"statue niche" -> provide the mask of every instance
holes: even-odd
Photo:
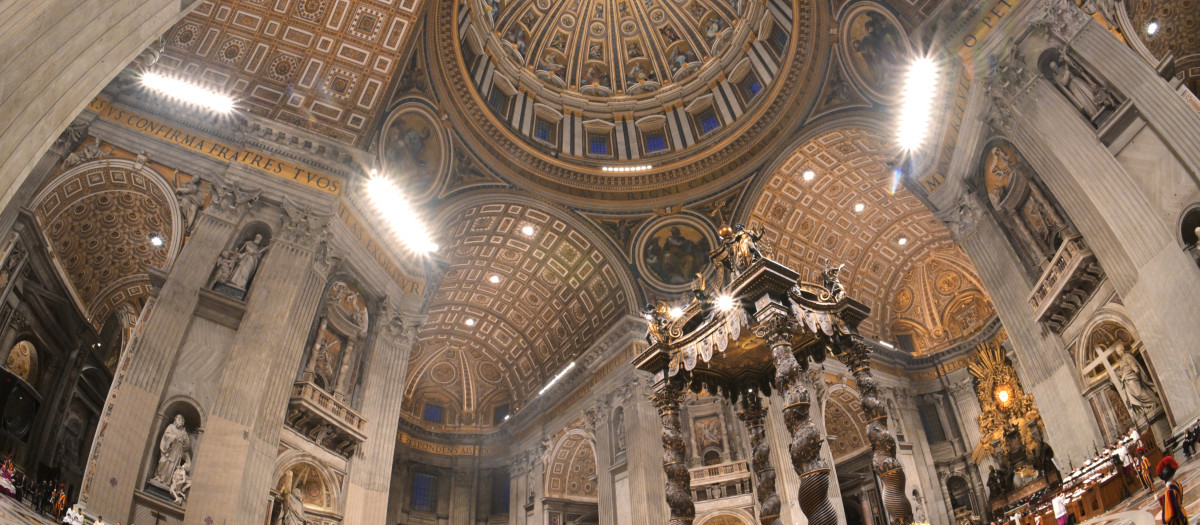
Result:
[[[263,255],[269,250],[269,237],[262,232],[247,231],[233,249],[223,251],[219,256],[214,271],[213,290],[238,300],[244,300],[256,274]]]
[[[1012,145],[1006,141],[995,140],[985,148],[980,163],[984,185],[990,207],[995,211],[1001,227],[1006,230],[1017,251],[1031,269],[1038,268],[1052,259],[1064,240],[1074,234],[1074,230],[1056,204],[1047,195],[1038,183],[1035,175]]]
[[[147,492],[182,506],[186,501],[186,494],[191,485],[190,477],[193,467],[192,459],[195,455],[197,435],[196,424],[189,426],[187,417],[182,413],[176,413],[168,419],[169,423],[161,433],[155,447],[156,456],[146,488]]]
[[[307,525],[317,523],[341,523],[342,516],[335,506],[336,501],[334,488],[324,470],[312,464],[302,462],[292,466],[283,473],[272,492],[274,502],[271,506],[270,525]]]
[[[1042,54],[1039,60],[1039,67],[1042,73],[1075,108],[1081,113],[1092,127],[1099,127],[1118,105],[1118,101],[1113,91],[1100,80],[1088,71],[1064,49],[1051,49]]]
[[[354,377],[358,367],[359,359],[368,328],[368,313],[363,295],[356,286],[345,281],[337,281],[328,289],[309,352],[300,381],[310,382],[332,394],[340,401],[353,394]]]

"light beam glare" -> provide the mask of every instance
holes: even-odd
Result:
[[[917,150],[922,146],[929,131],[932,114],[934,97],[938,86],[938,69],[933,59],[929,57],[922,57],[915,60],[910,66],[906,76],[903,88],[903,99],[897,133],[897,141],[902,149],[909,152]]]
[[[378,212],[384,217],[393,233],[399,238],[404,245],[418,253],[422,254],[437,251],[439,246],[433,241],[416,211],[393,182],[384,177],[374,177],[369,180],[366,188],[368,197],[372,202]]]
[[[223,114],[231,112],[234,108],[234,100],[230,97],[188,82],[155,73],[144,73],[141,78],[142,83],[148,88],[170,98],[183,103],[197,105]]]

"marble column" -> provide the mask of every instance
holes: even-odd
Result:
[[[310,327],[315,318],[325,281],[312,266],[315,236],[299,235],[273,239],[252,281],[246,301],[246,309],[222,371],[219,393],[206,426],[205,442],[195,462],[191,497],[184,523],[202,524],[211,518],[214,522],[257,523],[267,514],[266,496],[272,487],[279,440],[288,401]]]
[[[212,205],[200,215],[196,226],[148,311],[123,352],[94,438],[79,501],[86,504],[90,512],[112,516],[129,516],[133,491],[142,488],[138,472],[149,461],[159,436],[150,436],[158,430],[153,424],[160,406],[160,398],[197,305],[200,291],[210,278],[218,255],[234,234],[234,225],[245,210],[221,210]]]
[[[594,421],[592,431],[595,438],[595,446],[597,473],[598,517],[598,525],[613,525],[617,523],[614,479],[612,472],[612,462],[614,455],[614,447],[610,425],[612,408],[607,401],[601,400],[588,411],[588,419]]]
[[[1014,127],[1012,140],[1071,218],[1120,295],[1150,355],[1159,363],[1186,363],[1194,353],[1194,342],[1200,340],[1200,323],[1195,322],[1195,313],[1200,311],[1200,276],[1191,257],[1181,250],[1174,238],[1174,224],[1168,224],[1120,163],[1096,137],[1094,130],[1048,80],[1038,77],[1012,104],[1022,117]],[[1185,366],[1163,366],[1156,369],[1173,423],[1182,424],[1200,416],[1200,397],[1195,386],[1200,378],[1189,377]],[[1172,125],[1147,119],[1151,127]]]
[[[349,485],[347,489],[344,523],[385,524],[391,471],[379,467],[392,464],[396,446],[396,438],[408,362],[414,340],[416,321],[403,319],[398,307],[385,301],[378,314],[377,333],[365,372],[361,411],[366,419],[365,430],[368,439],[360,445],[360,452],[353,456],[350,463]]]
[[[1004,326],[1017,358],[1014,364],[1025,390],[1044,402],[1038,404],[1047,428],[1048,441],[1061,457],[1090,455],[1090,444],[1100,436],[1090,408],[1080,396],[1079,374],[1058,336],[1034,321],[1032,306],[1026,301],[1034,286],[1017,253],[992,215],[982,211],[982,205],[971,195],[962,195],[961,205],[978,209],[975,221],[958,230],[957,240],[970,259]]]
[[[159,35],[164,33],[200,2],[193,0],[42,0],[35,2],[5,2],[0,7],[0,74],[6,81],[5,89],[0,94],[0,164],[6,167],[0,177],[0,209],[7,208],[18,188],[57,136],[100,90]]]
[[[664,524],[668,522],[668,510],[664,494],[666,479],[663,469],[662,425],[658,413],[650,403],[648,388],[639,383],[632,388],[633,392],[625,405],[626,445],[627,471],[629,480],[631,513],[635,520],[642,520],[646,523]]]

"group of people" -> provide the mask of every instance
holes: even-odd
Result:
[[[1181,446],[1186,458],[1190,458],[1194,454],[1200,449],[1200,421],[1197,421],[1184,435],[1181,441]]]
[[[66,486],[49,480],[34,481],[15,468],[10,455],[0,465],[0,492],[20,502],[26,502],[41,514],[53,516],[54,520],[64,525],[107,525],[102,516],[89,524],[85,515],[77,506],[68,507],[68,491]]]

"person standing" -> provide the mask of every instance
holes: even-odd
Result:
[[[1143,451],[1145,450],[1139,450],[1139,454],[1136,465],[1135,464],[1139,477],[1144,489],[1148,489],[1153,492],[1153,483],[1151,475],[1151,468],[1150,461]]]
[[[1188,525],[1188,517],[1182,501],[1183,491],[1178,482],[1174,481],[1173,477],[1179,466],[1176,460],[1170,456],[1166,456],[1157,464],[1156,473],[1167,485],[1163,495],[1159,497],[1159,503],[1162,510],[1161,518],[1163,525]]]
[[[1052,500],[1053,509],[1058,525],[1066,525],[1068,517],[1068,514],[1066,506],[1066,498],[1062,493],[1058,493]]]

